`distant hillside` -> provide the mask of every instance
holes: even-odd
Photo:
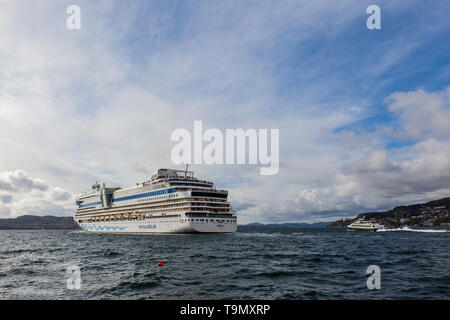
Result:
[[[325,227],[331,223],[329,222],[319,222],[315,223],[310,223],[312,224],[306,223],[290,223],[272,224],[252,223],[243,225],[239,225],[239,227],[249,227],[264,228],[268,227],[273,228],[316,228]]]
[[[74,221],[72,217],[41,216],[26,215],[15,218],[5,219],[0,219],[0,229],[63,229],[79,229],[78,225]]]
[[[338,220],[329,225],[329,227],[345,227],[357,219],[363,218],[367,220],[372,219],[376,220],[388,227],[412,226],[416,225],[421,226],[450,226],[450,197],[448,197],[424,203],[397,207],[387,211],[362,213],[353,219],[351,218]]]

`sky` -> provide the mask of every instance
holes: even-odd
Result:
[[[383,210],[398,206],[450,196],[450,1],[378,1],[346,0],[338,1],[205,1],[15,1],[1,0],[0,5],[0,218],[16,217],[25,214],[71,216],[76,211],[74,198],[97,181],[116,186],[126,187],[145,180],[158,168],[173,167],[170,154],[175,144],[170,138],[173,131],[179,128],[193,129],[194,120],[202,120],[204,128],[233,129],[280,129],[280,169],[276,175],[261,176],[258,165],[190,165],[196,176],[214,181],[218,187],[229,190],[229,198],[240,223],[318,222],[353,216],[362,212]],[[381,8],[381,29],[368,30],[366,8],[374,3]],[[81,30],[69,30],[66,25],[69,5],[78,5],[81,11]]]

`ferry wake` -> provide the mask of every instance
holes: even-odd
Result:
[[[87,191],[77,198],[76,203],[78,207],[74,219],[83,230],[92,232],[121,233],[232,233],[237,231],[237,218],[228,200],[228,191],[216,189],[214,183],[195,178],[193,172],[187,170],[161,169],[157,170],[149,180],[139,183],[135,186],[126,188],[107,187],[97,183],[92,186],[92,190]]]

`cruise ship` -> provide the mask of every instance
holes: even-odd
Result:
[[[384,228],[384,226],[375,221],[366,221],[362,219],[359,219],[347,226],[348,230],[357,230],[376,231]]]
[[[84,231],[108,233],[232,233],[237,231],[237,218],[228,200],[228,191],[216,189],[213,182],[195,178],[193,172],[187,170],[159,169],[152,175],[151,179],[127,188],[109,187],[97,183],[93,185],[92,189],[78,197],[76,201],[77,209],[74,219]]]

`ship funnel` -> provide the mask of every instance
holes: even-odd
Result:
[[[114,188],[107,188],[103,187],[101,191],[101,196],[100,194],[102,206],[105,208],[107,208],[111,207],[113,200]]]

